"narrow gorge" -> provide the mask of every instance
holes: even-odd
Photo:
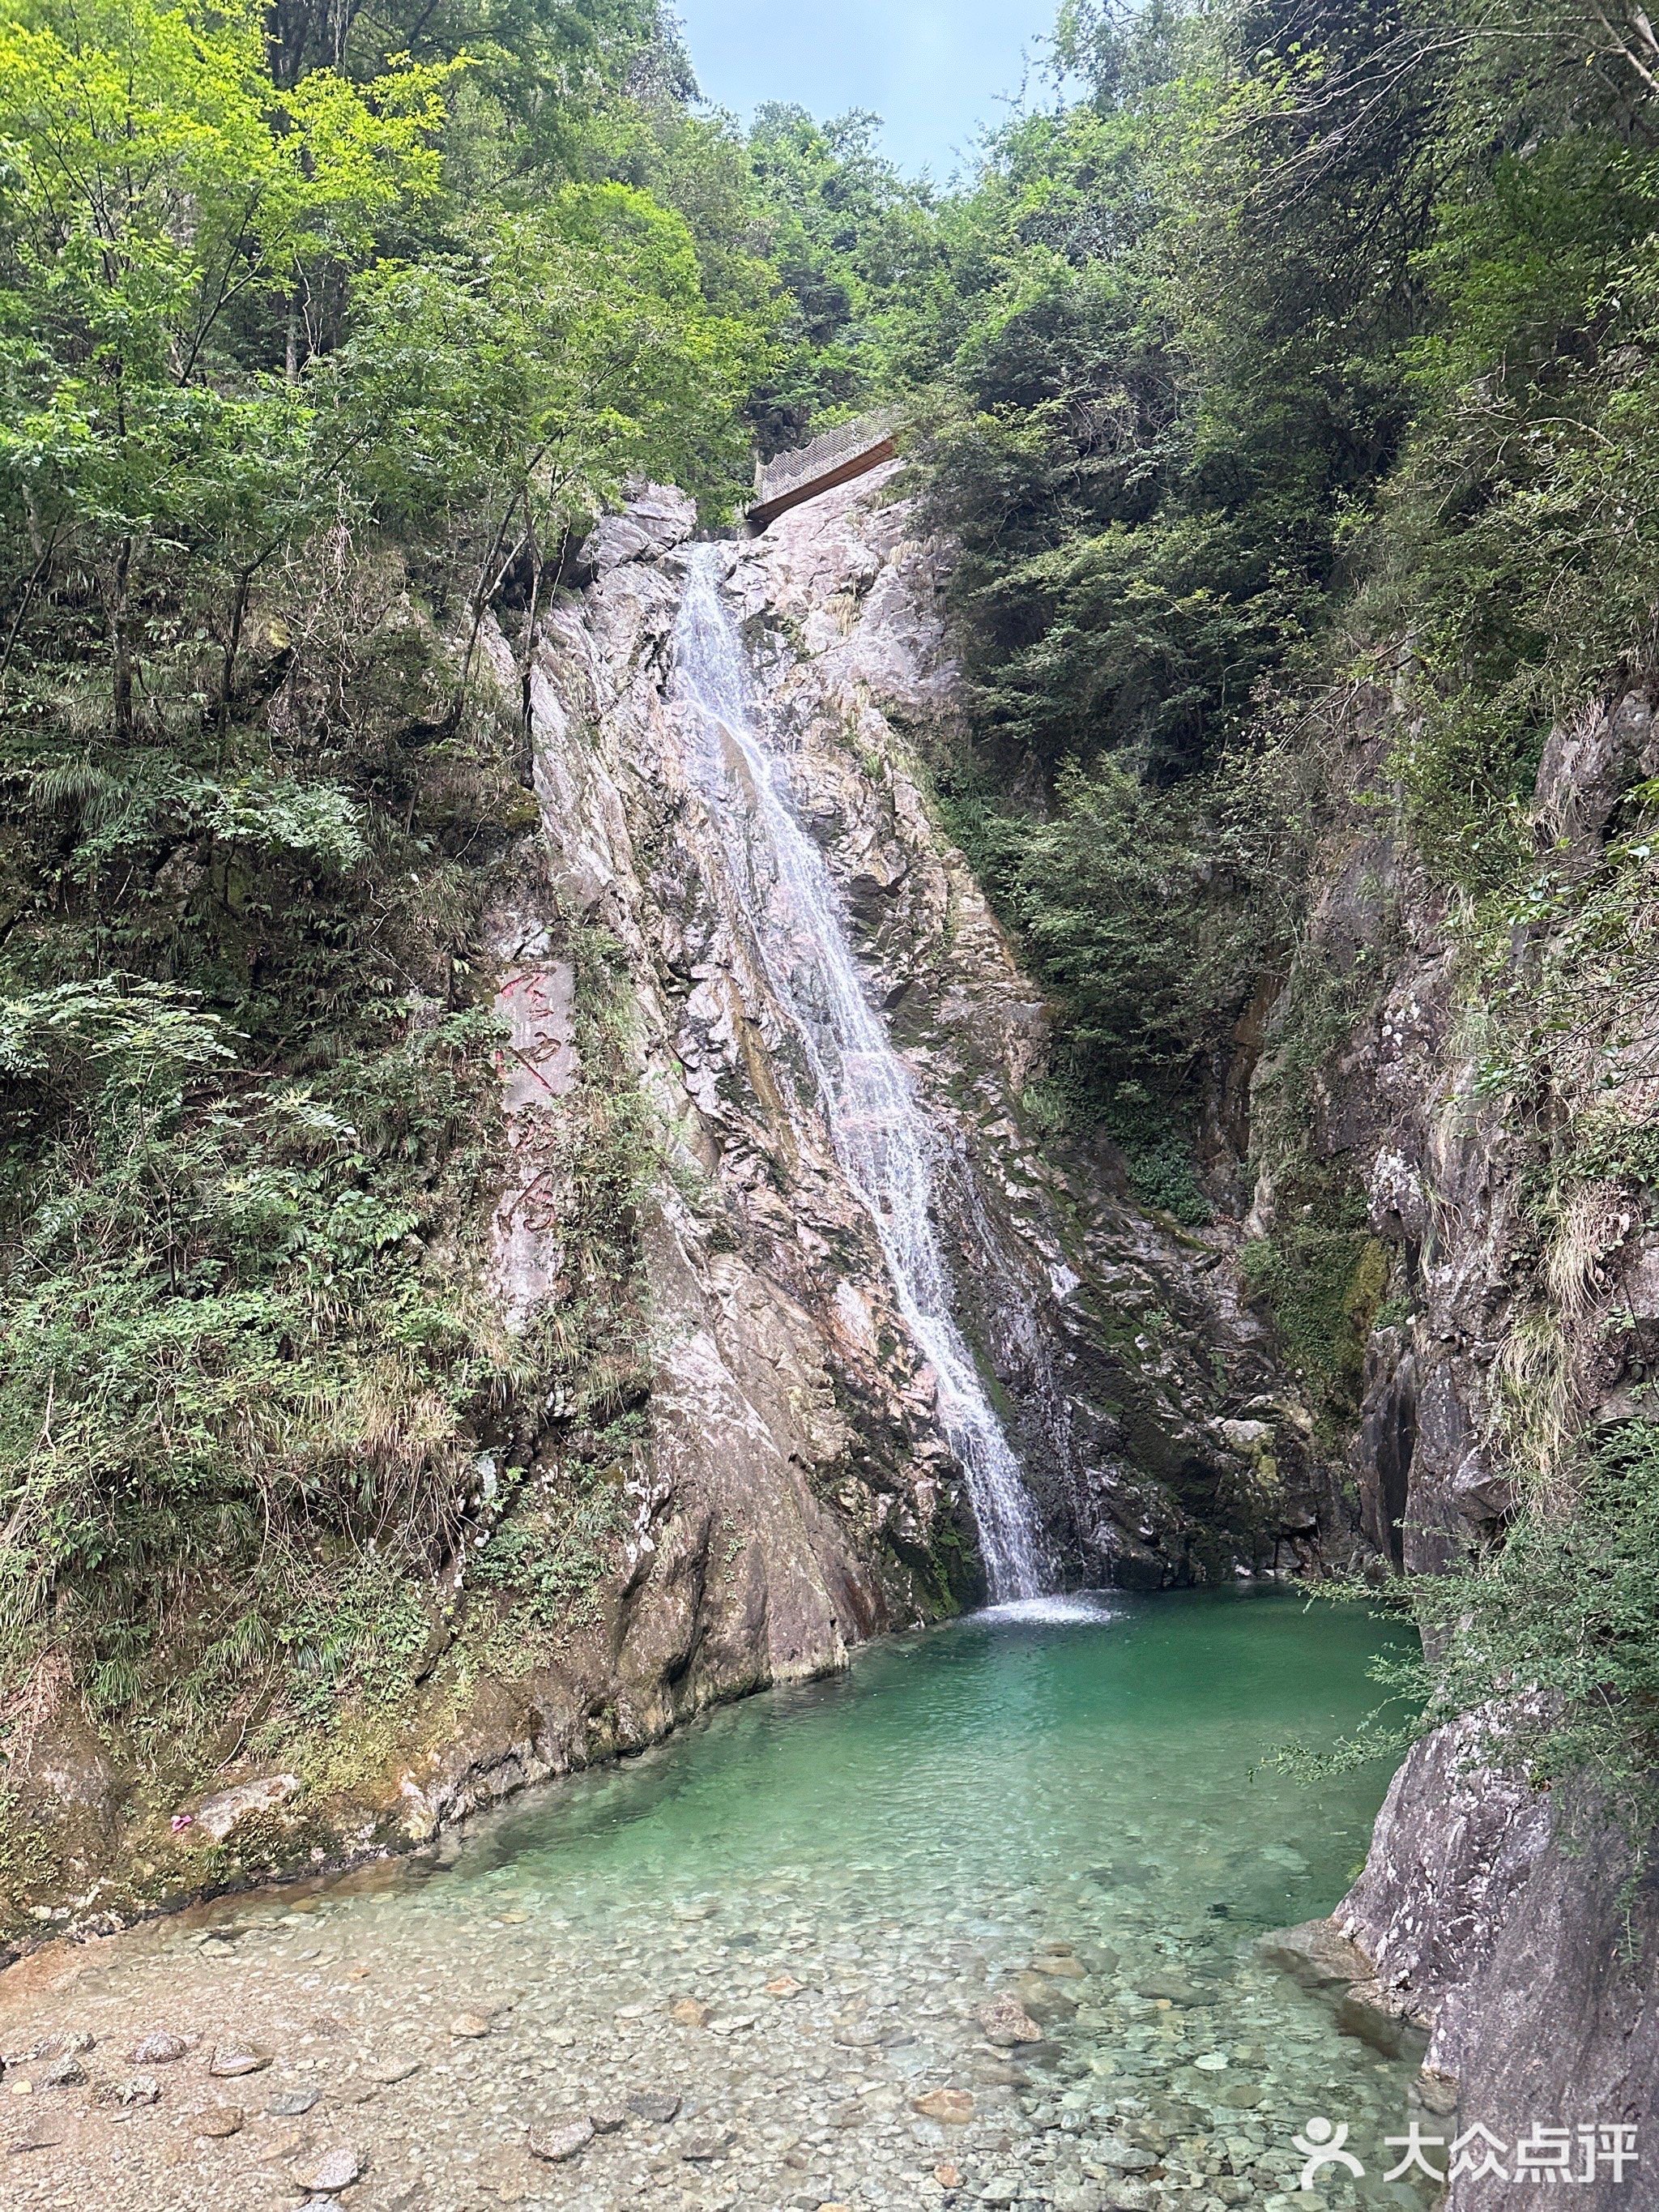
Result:
[[[419,1691],[356,1778],[231,1765],[213,1790],[147,1816],[108,1765],[42,1730],[33,1773],[70,1811],[91,1886],[70,1909],[80,1934],[131,1910],[133,1889],[88,1849],[98,1832],[148,1853],[156,1895],[290,1868],[410,1850],[464,1877],[432,1918],[421,1887],[321,1892],[207,1923],[198,1959],[224,1951],[243,2017],[267,2020],[297,1928],[352,1929],[379,1897],[377,1942],[416,1944],[423,1987],[438,1957],[467,1989],[505,1972],[516,1986],[484,2024],[548,2022],[517,1988],[523,1945],[477,1949],[472,1895],[566,1898],[567,1846],[532,1814],[453,1853],[454,1823],[522,1789],[643,1747],[739,1693],[836,1673],[867,1639],[991,1600],[1036,1636],[1157,1639],[1157,1611],[1046,1592],[1234,1584],[1363,1563],[1416,1526],[1436,1445],[1396,1407],[1413,1370],[1386,1326],[1373,1331],[1362,1433],[1346,1470],[1322,1444],[1241,1275],[1237,1217],[1191,1229],[1144,1208],[1109,1143],[1079,1151],[1031,1122],[1048,1053],[1047,1015],[940,820],[927,766],[960,707],[940,596],[947,561],[891,462],[740,540],[700,540],[690,501],[649,485],[586,541],[586,585],[559,603],[522,665],[501,631],[488,641],[504,714],[527,690],[538,825],[512,851],[494,911],[508,1169],[488,1243],[487,1273],[507,1328],[580,1330],[568,1365],[610,1376],[605,1429],[558,1388],[489,1443]],[[1004,1850],[1020,1865],[1036,1837],[966,1832],[947,1875],[969,1918],[933,1929],[981,1978],[984,1916],[1039,1951],[1013,1996],[991,1953],[991,2046],[1042,2034],[1070,1974],[1117,1986],[1060,2014],[1073,2094],[997,2062],[1038,2132],[1110,2106],[1117,2132],[1037,2200],[1082,2208],[1152,2203],[1141,2169],[1181,2171],[1175,2135],[1210,2126],[1216,2202],[1268,2201],[1285,2142],[1235,2131],[1270,2100],[1318,2107],[1334,2051],[1355,2054],[1342,2094],[1382,2132],[1403,2125],[1410,2068],[1423,2059],[1431,2118],[1473,2081],[1494,2113],[1559,2092],[1559,2026],[1580,2007],[1574,2074],[1635,2111],[1646,2063],[1640,2012],[1583,1972],[1604,1936],[1563,1944],[1559,1915],[1608,1912],[1618,1867],[1596,1862],[1601,1906],[1526,1794],[1431,1738],[1395,1784],[1365,1875],[1333,1922],[1258,1941],[1273,1911],[1229,1902],[1246,1865],[1270,1862],[1267,1893],[1328,1903],[1381,1779],[1271,1791],[1287,1842],[1225,1853],[1237,1816],[1213,1790],[1267,1791],[1206,1733],[1227,1705],[1210,1665],[1262,1666],[1247,1616],[1177,1615],[1168,1696],[1200,1768],[1195,1844],[1159,1855],[1167,1816],[1134,1797],[1049,1811],[1054,1834],[1141,1835],[1153,1856],[1067,1903],[1060,1942],[1042,1881],[983,1887]],[[593,1942],[653,1896],[633,1976],[587,1962],[594,1995],[640,2015],[664,1899],[699,1922],[687,1869],[717,1887],[748,1877],[694,1834],[652,1873],[617,1854],[592,1830]],[[58,2023],[203,2009],[164,1932],[117,1965],[26,1983],[21,2002]],[[577,1600],[550,1638],[508,1601],[489,1643],[456,1632],[503,1603],[494,1565],[531,1525],[586,1546]],[[872,1904],[824,1899],[809,1865],[762,1889],[797,1906],[794,1930],[905,1910],[891,1887],[924,1807],[858,1818]],[[836,2043],[930,2061],[853,1967]],[[1131,2085],[1092,2024],[1158,2008],[1187,2031]],[[1376,1235],[1425,1239],[1393,1121],[1372,1177]],[[974,1775],[1001,1756],[1046,1802],[1048,1759],[1000,1712],[968,1755]],[[624,1824],[668,1820],[657,1796],[722,1753],[709,1742],[622,1785]],[[1434,1032],[1418,974],[1403,967],[1378,1030],[1386,1054]],[[398,1989],[348,2008],[371,2091],[379,2036],[406,2032]],[[1074,1679],[1063,1650],[1045,1655],[1036,1740],[1066,1736]],[[1351,1721],[1364,1705],[1355,1647],[1312,1637],[1296,1665],[1328,1668]],[[1248,2078],[1268,2015],[1283,2008],[1306,2076]],[[726,1968],[673,1937],[672,1978],[714,1988]],[[1334,867],[1318,943],[1339,944],[1352,853]],[[980,2132],[941,2132],[923,2091],[919,2139],[971,2158]],[[901,1945],[888,1966],[929,2010],[927,1968]],[[719,1740],[842,1723],[787,1711]],[[1263,1679],[1244,1735],[1263,1749],[1277,1692]],[[1534,2044],[1532,2001],[1553,1976],[1552,2049]],[[720,2094],[659,2051],[695,2112]],[[584,2008],[560,2006],[555,2045],[594,2033]],[[537,1524],[538,1492],[570,1492],[577,1505]],[[969,2192],[1001,2203],[994,2148]],[[1390,1080],[1350,1060],[1347,1079],[1382,1097]],[[1231,2059],[1241,2006],[1261,2017]],[[878,2156],[865,2193],[898,2186]]]
[[[1042,1072],[1046,1016],[928,799],[919,744],[955,711],[936,544],[920,536],[888,469],[787,515],[753,542],[697,547],[690,502],[653,488],[589,541],[592,583],[552,624],[530,676],[544,833],[498,926],[514,1037],[507,1080],[515,1175],[496,1224],[507,1310],[523,1314],[562,1277],[562,1228],[582,1199],[556,1164],[580,1156],[582,1129],[629,1085],[643,1098],[654,1156],[640,1259],[649,1319],[650,1462],[635,1488],[623,1584],[607,1626],[630,1691],[605,1718],[634,1742],[734,1688],[836,1665],[855,1641],[975,1601],[1103,1580],[1150,1589],[1291,1559],[1314,1535],[1321,1505],[1296,1407],[1273,1399],[1265,1331],[1222,1267],[1225,1239],[1160,1227],[1134,1206],[1109,1150],[1071,1161],[1032,1131],[1024,1098]],[[608,987],[627,1010],[586,1066],[578,1039],[579,961],[598,932],[618,948]],[[516,1754],[500,1778],[468,1777],[463,1802],[521,1778]],[[589,1754],[550,1730],[555,1767]]]
[[[931,80],[889,121],[736,94],[718,31],[650,0],[0,0],[0,2197],[23,2212],[1509,2212],[1544,2185],[1598,2212],[1659,2206],[1659,40],[1636,0],[1062,0],[999,117],[920,161]],[[833,43],[857,86],[927,10],[898,0]],[[784,68],[797,19],[755,0],[756,66]],[[977,35],[966,5],[928,16],[955,70]]]

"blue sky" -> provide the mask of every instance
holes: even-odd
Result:
[[[885,150],[908,173],[927,169],[942,182],[971,144],[976,126],[1007,113],[999,97],[1019,92],[1025,54],[1052,27],[1058,0],[674,0],[704,96],[747,119],[757,104],[769,98],[798,103],[821,118],[862,106],[883,116]]]

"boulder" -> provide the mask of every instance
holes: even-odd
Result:
[[[187,1841],[224,1843],[237,1822],[247,1814],[273,1811],[301,1790],[300,1778],[291,1774],[277,1773],[246,1781],[206,1798],[191,1813],[189,1825],[179,1832]]]
[[[1367,1981],[1375,1974],[1374,1964],[1357,1945],[1345,1935],[1334,1919],[1322,1918],[1271,1931],[1261,1939],[1259,1948],[1264,1959],[1310,1988],[1328,1988]]]

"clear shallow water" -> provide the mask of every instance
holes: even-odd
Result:
[[[1315,2112],[1344,2122],[1373,2177],[1284,2203],[1415,2203],[1408,2191],[1380,2185],[1382,2136],[1403,2132],[1411,2066],[1334,2033],[1327,2009],[1257,1959],[1259,1932],[1330,1909],[1360,1858],[1385,1775],[1352,1775],[1311,1787],[1252,1770],[1287,1738],[1337,1734],[1367,1709],[1374,1622],[1274,1595],[1036,1600],[862,1653],[849,1678],[747,1700],[633,1763],[542,1791],[485,1821],[446,1869],[414,1868],[234,1905],[216,1917],[230,1944],[179,1923],[128,1937],[56,2008],[106,2038],[163,2023],[213,2036],[232,2024],[278,2053],[255,2081],[185,2092],[246,2096],[245,2132],[169,2169],[153,2198],[145,2160],[165,2108],[82,2146],[79,2173],[101,2175],[98,2194],[18,2201],[179,2207],[264,2200],[298,2156],[293,2122],[263,2117],[265,2097],[310,2083],[323,2094],[299,2127],[313,2146],[350,2141],[369,2161],[349,2205],[470,2212],[501,2202],[562,2207],[800,2208],[1024,2203],[1083,2212],[1114,2206],[1272,2204],[1300,2168],[1290,2136]],[[531,2160],[527,2127],[621,2103],[633,2092],[682,2100],[672,2122],[631,2113],[567,2166]],[[1042,2022],[1042,2042],[1009,2050],[988,2042],[981,2008],[1011,1994]],[[942,2087],[972,2100],[965,2118],[941,2123],[914,2102]],[[489,2015],[489,2036],[454,2037],[458,2013]],[[419,2071],[380,2086],[373,2071],[413,2059]]]
[[[848,1676],[738,1705],[642,1759],[566,1784],[556,1796],[506,1812],[463,1866],[465,1881],[533,1888],[574,1916],[603,1915],[658,1887],[786,1878],[866,1914],[881,1900],[956,1909],[972,1895],[1008,1907],[1041,1935],[1064,1935],[1044,1917],[1085,1897],[1097,1925],[1160,1898],[1187,1928],[1192,1914],[1263,1929],[1329,1908],[1362,1857],[1385,1774],[1309,1786],[1251,1768],[1290,1738],[1339,1735],[1376,1701],[1364,1669],[1378,1631],[1360,1611],[1314,1610],[1283,1595],[1180,1595],[1148,1599],[1111,1594],[1018,1600],[930,1635],[891,1640],[862,1653]]]

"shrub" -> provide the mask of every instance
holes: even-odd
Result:
[[[1495,1704],[1503,1749],[1543,1790],[1577,1779],[1591,1786],[1590,1814],[1605,1808],[1622,1824],[1644,1862],[1659,1818],[1659,1422],[1644,1419],[1625,1423],[1587,1461],[1566,1503],[1528,1499],[1504,1537],[1445,1575],[1408,1575],[1385,1586],[1381,1597],[1390,1611],[1407,1613],[1422,1632],[1422,1654],[1381,1660],[1374,1671],[1391,1695],[1334,1757],[1339,1765],[1399,1749],[1436,1727]]]

